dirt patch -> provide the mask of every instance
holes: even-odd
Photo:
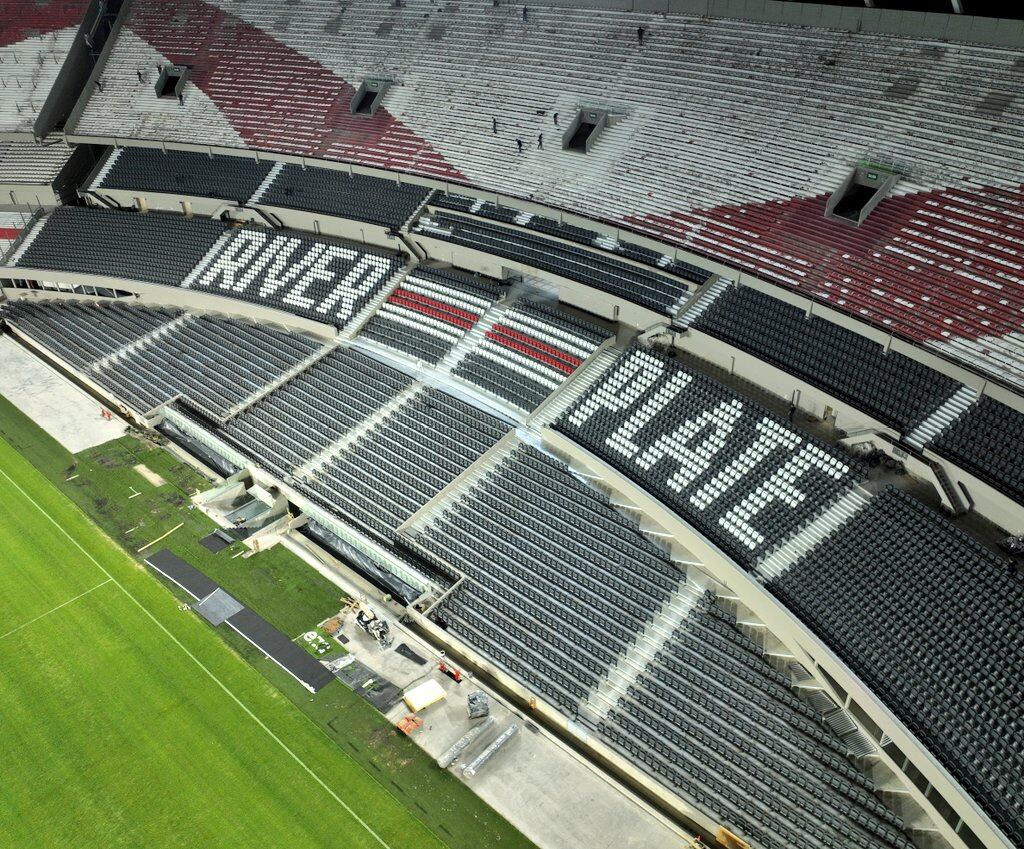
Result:
[[[142,463],[133,466],[133,469],[149,482],[153,485],[158,487],[166,484],[166,480],[158,474],[154,472]]]

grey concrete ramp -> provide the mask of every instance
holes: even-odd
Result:
[[[193,609],[214,626],[219,625],[243,609],[245,607],[220,587],[192,607]]]
[[[202,546],[214,554],[218,553],[231,545],[233,541],[231,537],[222,530],[218,530],[198,540]]]
[[[174,554],[168,549],[163,549],[144,560],[149,566],[160,574],[180,587],[198,600],[204,599],[218,589],[218,585],[201,572]]]
[[[310,690],[315,693],[334,678],[331,672],[316,659],[261,617],[246,607],[226,620],[227,624]]]

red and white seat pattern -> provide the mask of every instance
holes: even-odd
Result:
[[[882,202],[860,228],[823,217],[828,195],[638,219],[633,226],[655,236],[678,242],[697,252],[716,256],[736,267],[792,289],[1003,378],[1024,387],[1024,346],[1020,337],[1024,320],[1024,188],[964,188],[902,194]]]
[[[577,369],[589,353],[584,345],[570,342],[540,328],[537,322],[528,321],[524,314],[512,313],[503,317],[502,323],[495,323],[487,333],[483,347],[499,352],[504,356],[531,368],[554,388],[563,379]]]
[[[609,333],[536,305],[522,304],[503,310],[486,330],[478,344],[459,361],[453,373],[524,410],[530,410],[537,406],[590,357],[607,337]]]
[[[499,287],[469,279],[464,275],[418,268],[407,276],[391,294],[362,331],[360,336],[433,364],[439,362],[477,322],[496,300],[499,293]]]
[[[51,0],[47,2],[25,2],[21,0],[0,0],[0,64],[3,83],[0,87],[0,132],[31,133],[36,119],[64,62],[78,28],[89,5],[89,0]]]
[[[563,8],[521,8],[479,0],[448,4],[408,0],[399,7],[371,0],[310,0],[283,6],[275,0],[137,0],[76,129],[82,135],[224,144],[367,164],[446,179],[522,197],[648,233],[795,289],[1024,386],[1021,258],[1016,244],[1024,186],[1024,101],[1018,95],[1024,66],[1020,50],[729,20]],[[882,202],[861,229],[822,219],[825,198],[859,161],[888,163],[904,172],[898,195]],[[622,115],[586,156],[562,150],[558,142],[581,103],[612,104]],[[186,63],[193,69],[183,105],[153,97],[154,65],[162,60]],[[398,80],[373,118],[354,118],[347,104],[363,77],[383,74]]]
[[[12,243],[17,239],[25,225],[28,216],[23,213],[4,211],[0,211],[0,258],[9,250]]]

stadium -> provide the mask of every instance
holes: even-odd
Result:
[[[361,848],[1024,849],[1024,87],[1024,15],[1010,5],[957,0],[813,3],[780,0],[0,0],[0,696],[1,846],[352,846]]]

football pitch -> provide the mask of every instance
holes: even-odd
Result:
[[[418,819],[194,615],[179,609],[179,603],[6,442],[0,439],[0,778],[4,799],[0,807],[0,845],[7,847],[210,847],[254,845],[267,849],[336,845],[401,849],[445,846]]]

